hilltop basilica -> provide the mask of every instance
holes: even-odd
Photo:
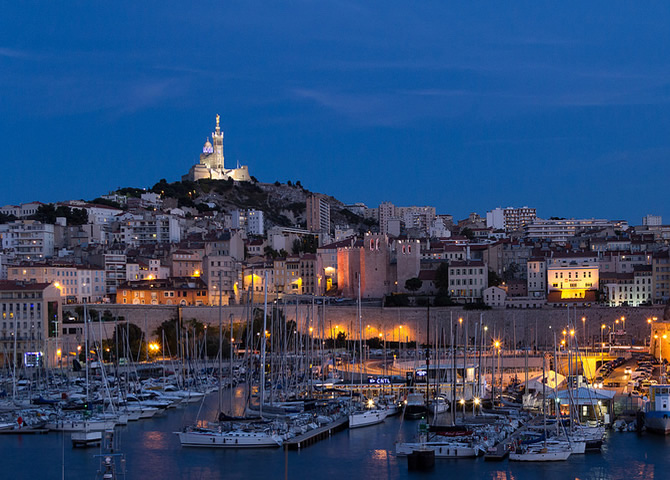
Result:
[[[228,169],[224,166],[223,143],[223,133],[220,128],[220,118],[217,113],[215,132],[212,132],[212,144],[208,138],[204,145],[199,164],[193,165],[190,169],[188,174],[183,176],[182,180],[196,181],[202,179],[225,180],[231,179],[235,181],[251,181],[247,166],[239,166],[233,169]]]

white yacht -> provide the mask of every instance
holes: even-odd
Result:
[[[269,430],[244,429],[238,428],[228,430],[192,427],[188,427],[181,432],[175,432],[179,437],[180,442],[182,446],[221,448],[249,448],[278,447],[283,444],[283,437]]]

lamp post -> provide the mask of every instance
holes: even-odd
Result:
[[[663,334],[660,338],[663,338],[659,342],[660,363],[661,383],[665,383],[665,370],[663,362],[662,351],[662,346],[663,340],[667,339],[667,334]],[[654,339],[659,339],[659,335],[654,335]]]
[[[604,362],[604,340],[603,336],[604,334],[604,330],[606,327],[605,323],[604,325],[603,323],[601,326],[601,343],[600,341],[601,347],[601,367]]]
[[[583,338],[582,342],[586,348],[587,342],[587,337],[585,324],[586,320],[586,318],[584,315],[581,320],[582,320],[583,326]]]

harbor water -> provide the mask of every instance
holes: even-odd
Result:
[[[217,395],[210,395],[204,403],[167,411],[163,416],[131,423],[126,426],[116,428],[119,450],[126,455],[128,479],[146,478],[160,480],[186,479],[193,480],[236,479],[244,480],[265,479],[296,479],[311,478],[340,480],[345,479],[428,479],[463,478],[501,480],[571,479],[590,480],[649,480],[670,478],[670,438],[659,435],[609,432],[601,453],[571,456],[567,461],[531,464],[504,462],[485,462],[482,457],[475,459],[437,459],[433,472],[408,472],[407,458],[394,456],[394,442],[411,440],[417,429],[417,421],[407,421],[399,417],[387,418],[384,423],[370,427],[343,431],[299,451],[285,451],[281,449],[241,450],[182,448],[174,432],[198,419],[213,419],[217,408]],[[0,450],[2,454],[2,468],[0,478],[53,480],[64,479],[94,479],[99,466],[98,448],[72,449],[69,435],[52,432],[44,435],[0,435]]]

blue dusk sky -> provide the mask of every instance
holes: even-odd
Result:
[[[0,158],[3,167],[0,205],[38,200],[91,199],[121,186],[149,187],[160,179],[178,180],[197,159],[219,113],[224,131],[226,167],[245,163],[261,182],[300,180],[307,189],[332,195],[345,202],[363,202],[372,207],[385,200],[400,205],[431,205],[458,218],[500,206],[535,206],[540,217],[617,218],[639,225],[644,214],[661,214],[669,224],[670,132],[670,2],[564,2],[322,1],[244,2],[4,2],[0,19]]]

